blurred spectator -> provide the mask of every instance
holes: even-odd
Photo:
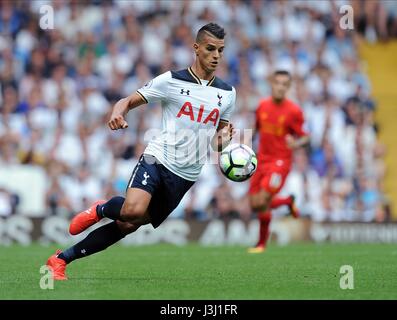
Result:
[[[234,218],[238,218],[239,214],[234,206],[233,198],[232,200],[230,189],[226,183],[220,186],[216,189],[212,199],[207,210],[208,214],[211,219],[219,219],[227,221]]]
[[[379,40],[384,41],[397,36],[397,5],[395,1],[386,0],[376,1],[366,0],[362,1],[358,0],[353,0],[352,4],[355,14],[359,18],[355,20],[358,31],[363,34],[368,41],[373,42]]]
[[[0,217],[6,217],[16,213],[17,211],[17,207],[19,203],[19,198],[17,194],[11,192],[4,188],[0,186]]]
[[[344,175],[341,161],[336,156],[332,145],[325,139],[321,147],[314,150],[311,155],[311,161],[312,167],[316,170],[320,177],[330,176],[335,177],[341,177]]]
[[[303,149],[298,149],[294,155],[294,166],[286,181],[285,187],[283,188],[282,193],[286,195],[291,194],[295,195],[296,202],[301,211],[302,216],[311,218],[316,221],[320,221],[325,219],[324,215],[324,211],[321,204],[321,182],[319,174],[309,165],[309,160],[306,151]]]

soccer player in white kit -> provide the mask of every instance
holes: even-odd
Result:
[[[151,140],[133,171],[127,187],[126,197],[116,196],[107,201],[99,200],[86,210],[76,215],[71,221],[69,230],[72,235],[79,234],[105,217],[115,221],[98,228],[77,244],[63,251],[59,250],[47,260],[47,264],[55,280],[66,280],[66,265],[75,260],[103,250],[117,242],[143,225],[151,223],[156,229],[177,206],[185,194],[196,181],[205,162],[209,145],[216,151],[221,151],[230,141],[234,133],[233,125],[229,122],[235,105],[236,95],[235,89],[213,75],[223,56],[225,32],[223,28],[214,23],[209,23],[199,30],[193,47],[196,57],[192,66],[187,69],[178,71],[168,71],[156,77],[134,93],[116,103],[108,124],[111,130],[124,129],[128,127],[125,117],[129,111],[143,104],[160,101],[162,106],[162,132]]]

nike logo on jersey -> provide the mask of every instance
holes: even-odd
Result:
[[[189,117],[191,121],[202,122],[203,124],[207,124],[208,122],[212,122],[214,126],[216,126],[219,118],[220,113],[218,108],[214,108],[208,115],[203,121],[203,119],[204,105],[200,105],[200,108],[196,118],[195,116],[192,104],[188,101],[183,104],[177,115],[178,118],[185,116]]]

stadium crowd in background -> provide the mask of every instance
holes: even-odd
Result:
[[[302,215],[318,221],[387,221],[390,217],[382,183],[385,172],[384,157],[385,149],[377,137],[379,128],[374,120],[376,104],[371,97],[371,86],[361,67],[357,51],[357,40],[384,41],[397,35],[397,8],[389,2],[353,1],[265,1],[261,0],[197,1],[1,1],[0,23],[0,165],[16,164],[43,166],[47,176],[47,214],[72,215],[87,207],[95,200],[123,194],[130,175],[147,141],[145,134],[149,128],[160,128],[161,110],[157,104],[141,107],[128,115],[129,129],[113,132],[105,125],[115,102],[133,92],[159,73],[186,68],[193,61],[192,38],[199,26],[213,20],[225,27],[227,36],[224,59],[217,74],[237,89],[237,109],[232,122],[240,130],[254,127],[254,112],[260,99],[270,93],[266,77],[277,68],[292,72],[293,82],[290,97],[304,109],[307,129],[311,136],[310,147],[296,152],[294,168],[282,192],[295,194]],[[215,218],[238,218],[249,220],[255,217],[250,209],[247,196],[248,184],[226,181],[216,165],[204,165],[201,177],[172,216],[203,220]],[[341,30],[339,23],[339,6],[351,3],[360,18],[355,20],[355,30]],[[0,216],[18,212],[18,196],[0,187]],[[53,30],[42,30],[39,25],[39,6],[50,3],[54,7],[55,23]]]

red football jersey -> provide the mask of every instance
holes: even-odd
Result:
[[[284,99],[280,104],[276,104],[271,97],[261,100],[256,111],[256,128],[260,136],[259,144],[258,157],[258,161],[266,161],[283,160],[288,162],[292,162],[292,150],[287,146],[286,139],[287,135],[297,136],[300,137],[306,135],[306,133],[303,129],[304,117],[301,109],[290,100]]]

